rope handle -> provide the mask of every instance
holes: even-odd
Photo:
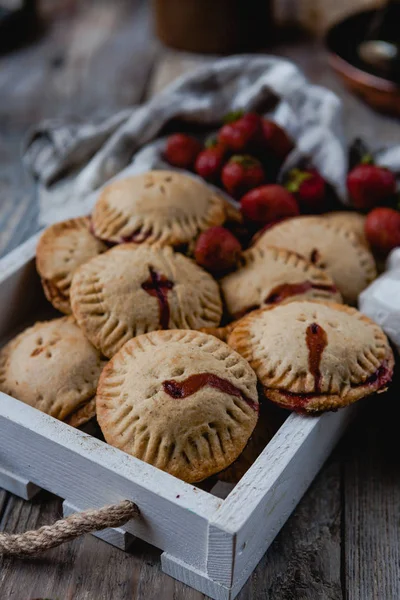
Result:
[[[36,530],[29,531],[19,534],[0,533],[0,555],[11,556],[32,556],[47,549],[59,546],[65,542],[76,538],[86,533],[100,530],[110,527],[116,527],[124,524],[131,519],[139,516],[140,512],[136,504],[128,500],[124,500],[117,504],[111,505],[96,509],[90,509],[79,513],[75,513],[50,525],[46,525]]]

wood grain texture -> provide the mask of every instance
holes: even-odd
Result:
[[[317,478],[254,572],[238,597],[242,600],[393,600],[400,597],[399,569],[400,503],[397,422],[390,417],[396,407],[380,398],[372,402]],[[86,116],[102,104],[111,111],[138,101],[146,94],[149,74],[158,55],[150,35],[148,14],[140,2],[132,0],[113,0],[97,18],[93,2],[65,0],[55,2],[48,0],[48,26],[45,34],[30,47],[0,58],[0,254],[4,254],[25,240],[37,230],[37,208],[30,179],[23,169],[20,160],[21,145],[26,129],[42,118],[72,114]],[[204,596],[161,573],[158,551],[143,542],[136,542],[128,555],[89,535],[47,553],[35,561],[0,560],[0,599],[22,600],[44,597],[61,600],[161,600],[202,600]],[[400,122],[377,114],[346,91],[327,65],[325,52],[317,42],[297,42],[274,47],[273,52],[295,60],[311,80],[335,91],[343,98],[346,132],[349,138],[360,135],[375,146],[399,141]],[[61,500],[43,493],[31,502],[24,502],[0,490],[0,529],[8,531],[21,531],[56,520],[61,514]],[[170,79],[198,62],[199,58],[163,51],[154,70],[153,90],[162,88]],[[90,40],[80,39],[88,33]]]
[[[400,598],[400,456],[398,450],[398,422],[395,417],[398,403],[398,381],[395,390],[381,399],[378,412],[372,399],[367,405],[358,422],[348,433],[343,445],[343,452],[345,459],[343,467],[344,527],[344,562],[346,593],[348,598],[355,600],[393,598]]]
[[[341,571],[341,488],[340,484],[341,456],[340,450],[335,452],[311,486],[309,490],[281,531],[238,596],[237,600],[261,599],[268,600],[342,600]]]
[[[263,540],[272,541],[296,505],[298,500],[302,495],[337,442],[342,432],[355,413],[355,406],[335,413],[324,414],[316,420],[292,414],[287,420],[267,447],[264,452],[235,488],[216,515],[211,528],[219,526],[224,529],[236,531],[236,556],[233,573],[235,583],[246,580],[264,554],[263,547]],[[209,551],[208,564],[210,564],[212,553],[212,545]]]
[[[83,510],[99,507],[126,499],[134,501],[140,509],[139,517],[129,521],[123,526],[125,530],[139,537],[201,569],[206,566],[207,537],[208,523],[221,504],[221,500],[191,485],[177,479],[93,437],[52,418],[24,404],[22,411],[20,402],[0,392],[0,452],[2,467],[30,479],[44,489],[59,495]],[[26,448],[29,448],[30,461],[26,461]]]
[[[0,256],[15,248],[38,229],[37,221],[38,207],[30,175],[24,170],[21,160],[22,145],[28,129],[43,119],[64,117],[82,119],[109,113],[139,102],[143,99],[157,49],[152,37],[149,11],[146,0],[114,0],[110,2],[92,0],[45,2],[44,30],[31,45],[0,57]]]

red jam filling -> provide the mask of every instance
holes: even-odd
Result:
[[[163,275],[157,272],[150,266],[149,268],[150,278],[144,282],[141,287],[145,291],[151,296],[157,298],[159,306],[159,318],[161,329],[168,329],[170,314],[170,310],[168,298],[168,293],[174,286],[174,282],[170,281]]]
[[[176,399],[185,398],[195,393],[199,390],[206,386],[212,387],[222,391],[230,395],[240,398],[246,402],[254,411],[258,412],[259,408],[258,404],[245,395],[241,390],[229,381],[214,374],[208,373],[193,374],[183,381],[169,380],[163,382],[163,389],[167,394]]]
[[[372,386],[379,388],[383,387],[391,381],[393,374],[393,370],[389,368],[387,360],[385,360],[379,368],[370,376],[367,379],[364,383],[359,385],[368,385]]]
[[[321,358],[328,341],[326,332],[321,326],[316,323],[311,323],[306,330],[306,342],[309,354],[308,359],[309,370],[314,378],[315,392],[317,394],[321,392],[321,379],[322,377],[320,369]]]
[[[372,386],[377,390],[383,388],[392,380],[393,370],[389,368],[387,360],[385,360],[379,368],[363,382],[354,387]],[[287,408],[292,408],[301,412],[305,405],[310,401],[317,397],[318,393],[298,394],[281,390],[277,390],[281,395],[287,399],[287,404],[281,404],[282,407]],[[268,389],[264,389],[267,396],[268,394]]]
[[[285,284],[280,285],[273,289],[265,300],[265,304],[270,304],[282,302],[284,300],[289,297],[305,293],[310,290],[320,290],[335,293],[337,290],[336,286],[332,285],[317,284],[309,281],[306,281],[301,283]]]
[[[264,301],[265,304],[274,304],[279,303],[292,296],[303,294],[311,290],[317,290],[326,291],[332,293],[336,293],[338,288],[334,285],[315,284],[309,281],[304,282],[291,284],[286,283],[276,286],[269,294]],[[241,318],[248,313],[259,308],[259,305],[252,305],[234,314],[234,318],[237,319]]]

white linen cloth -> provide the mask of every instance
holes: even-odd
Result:
[[[308,158],[334,188],[341,199],[345,201],[345,179],[347,168],[347,150],[341,122],[341,102],[333,92],[309,83],[299,69],[291,62],[274,56],[246,55],[219,59],[182,76],[162,92],[141,106],[135,106],[108,117],[84,123],[68,123],[57,120],[43,122],[30,133],[24,156],[25,162],[37,179],[40,203],[40,223],[45,224],[89,212],[102,185],[114,177],[165,166],[161,153],[164,141],[159,139],[161,130],[173,120],[185,123],[185,129],[202,127],[210,132],[216,129],[227,112],[239,109],[254,110],[271,116],[286,129],[296,142],[296,148],[289,156],[283,168],[285,170]]]

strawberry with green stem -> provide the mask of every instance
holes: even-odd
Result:
[[[248,191],[264,183],[266,177],[264,170],[259,160],[249,155],[233,155],[230,159],[223,167],[221,176],[222,182],[227,192],[235,198],[238,199]]]
[[[327,211],[326,182],[316,169],[300,169],[296,168],[289,172],[287,181],[285,185],[286,189],[293,194],[298,202],[301,212],[306,213],[321,213]]]

